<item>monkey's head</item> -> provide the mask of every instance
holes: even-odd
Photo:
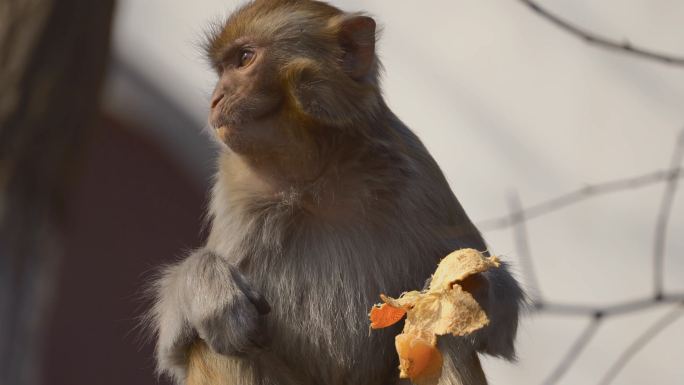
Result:
[[[227,20],[211,32],[207,45],[207,54],[219,77],[211,102],[209,121],[221,140],[239,154],[276,149],[291,151],[295,148],[306,150],[301,146],[313,146],[322,136],[331,137],[349,130],[358,130],[376,114],[380,104],[380,93],[378,87],[378,63],[375,53],[375,23],[372,18],[356,14],[347,14],[325,3],[309,0],[256,0],[237,10]]]

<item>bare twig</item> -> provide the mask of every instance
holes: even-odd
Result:
[[[517,255],[527,284],[528,293],[534,303],[542,302],[542,295],[539,282],[536,275],[529,245],[526,223],[519,196],[517,193],[512,193],[509,199],[509,205],[511,209],[511,216],[524,216],[520,218],[511,218],[516,224],[513,229]]]
[[[626,40],[620,41],[600,36],[585,29],[575,25],[543,8],[536,2],[532,0],[518,0],[526,5],[538,15],[563,30],[581,39],[590,44],[614,51],[620,52],[638,57],[676,66],[684,66],[684,58],[656,52],[650,49],[635,46]]]
[[[633,356],[665,327],[684,314],[684,292],[676,293],[665,293],[663,286],[663,262],[666,247],[668,225],[673,209],[673,203],[677,190],[679,179],[684,176],[681,163],[684,159],[684,130],[679,137],[670,160],[670,168],[632,177],[587,186],[523,209],[519,198],[515,193],[508,199],[511,211],[508,215],[480,222],[478,226],[484,230],[494,230],[512,227],[521,267],[531,291],[533,311],[540,313],[567,316],[589,317],[591,321],[573,344],[563,358],[545,380],[543,384],[555,384],[564,376],[593,337],[603,319],[637,312],[666,304],[680,304],[677,309],[660,319],[636,339],[619,357],[600,382],[601,385],[610,383]],[[653,252],[653,268],[655,295],[599,306],[584,304],[561,303],[543,300],[541,296],[541,288],[537,279],[530,250],[526,223],[531,219],[543,216],[593,197],[630,190],[660,183],[666,183],[655,225]]]
[[[523,220],[530,220],[551,213],[593,197],[624,191],[635,189],[684,177],[684,174],[679,167],[668,170],[661,170],[633,177],[627,178],[601,183],[589,185],[551,199],[523,209],[505,216],[487,219],[477,223],[478,228],[484,231],[498,230],[510,227]]]
[[[565,374],[593,337],[601,322],[601,318],[595,316],[585,328],[583,332],[581,333],[553,371],[543,382],[544,385],[551,385],[557,383]]]
[[[663,291],[663,267],[667,238],[667,233],[669,220],[675,195],[678,185],[678,180],[682,173],[680,167],[684,154],[684,131],[682,131],[676,144],[670,163],[670,171],[664,193],[662,198],[655,229],[654,240],[653,268],[654,280],[654,290],[657,297],[662,295]]]
[[[600,385],[606,385],[610,384],[633,356],[637,353],[662,331],[682,316],[684,315],[684,307],[680,305],[660,318],[630,344],[617,359],[599,382]]]
[[[544,313],[571,316],[594,316],[598,314],[604,317],[617,316],[644,310],[664,304],[679,303],[684,302],[684,293],[671,293],[655,298],[652,297],[619,302],[602,306],[595,306],[580,304],[574,304],[550,302],[533,302],[535,311]]]

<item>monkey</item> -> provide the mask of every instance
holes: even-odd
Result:
[[[369,333],[368,312],[381,292],[393,296],[422,287],[442,257],[455,249],[472,248],[486,252],[487,244],[454,195],[441,169],[417,136],[392,112],[383,98],[380,83],[381,64],[376,52],[377,28],[374,19],[363,13],[348,13],[326,3],[313,0],[254,0],[239,7],[222,23],[211,29],[206,45],[207,56],[218,78],[209,106],[209,124],[221,151],[208,210],[209,231],[205,245],[163,270],[153,286],[154,298],[148,318],[156,337],[156,359],[159,372],[170,376],[177,384],[304,385],[384,385],[409,383],[399,378],[394,339],[401,325]],[[480,273],[465,285],[491,319],[488,326],[465,337],[445,336],[438,341],[445,360],[440,384],[486,384],[478,353],[514,360],[514,342],[524,294],[505,262],[500,268]]]

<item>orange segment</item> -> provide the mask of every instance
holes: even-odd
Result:
[[[440,351],[431,343],[411,334],[401,334],[396,336],[395,340],[395,344],[400,360],[400,377],[405,378],[409,378],[415,383],[425,383],[431,380],[439,379],[443,363],[443,359]]]
[[[371,328],[376,329],[384,328],[392,325],[398,322],[403,318],[406,313],[406,310],[402,308],[397,308],[385,303],[378,307],[376,306],[372,307],[370,314]]]

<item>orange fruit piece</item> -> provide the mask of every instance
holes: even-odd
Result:
[[[378,329],[387,327],[392,325],[398,322],[403,318],[406,313],[406,310],[402,308],[397,308],[386,303],[379,306],[375,306],[371,308],[370,317],[371,325],[370,325],[372,329]]]
[[[400,377],[405,378],[409,378],[415,383],[431,383],[431,380],[436,381],[441,375],[441,371],[443,363],[442,354],[432,343],[412,334],[401,334],[396,336],[395,341],[395,345],[399,356],[400,364]]]

